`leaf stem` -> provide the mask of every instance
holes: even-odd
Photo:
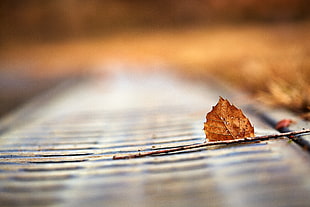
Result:
[[[310,133],[310,129],[304,129],[306,130],[295,131],[283,133],[268,135],[252,137],[245,138],[241,139],[229,140],[210,142],[207,142],[196,144],[181,146],[176,147],[167,149],[157,150],[146,152],[141,152],[133,154],[123,155],[114,155],[113,158],[114,160],[119,159],[123,159],[138,158],[152,155],[156,155],[161,154],[174,152],[186,150],[193,149],[210,146],[219,145],[226,145],[251,142],[259,141],[263,141],[267,140],[274,139],[285,136],[289,137],[291,139],[295,139],[296,137],[294,136],[299,135]]]

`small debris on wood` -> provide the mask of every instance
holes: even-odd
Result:
[[[255,137],[250,137],[241,139],[229,140],[210,142],[206,142],[198,144],[189,145],[183,146],[178,146],[174,148],[165,149],[146,152],[140,152],[135,154],[121,155],[114,155],[113,158],[114,160],[119,159],[127,159],[144,157],[153,155],[166,154],[168,153],[181,151],[200,148],[203,147],[219,145],[226,145],[239,144],[253,142],[270,140],[271,139],[276,139],[282,137],[287,137],[291,139],[296,139],[297,136],[299,136],[310,133],[310,128],[305,130],[288,132],[270,135],[259,136]]]
[[[275,127],[275,129],[279,130],[280,129],[288,127],[293,123],[297,123],[293,120],[291,119],[283,119],[278,122],[277,123]]]

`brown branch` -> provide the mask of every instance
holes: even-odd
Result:
[[[214,142],[206,142],[198,144],[194,144],[190,145],[182,146],[177,147],[168,149],[157,150],[146,152],[141,152],[133,154],[123,155],[115,155],[114,154],[113,159],[126,159],[143,157],[152,155],[156,155],[165,153],[169,153],[173,152],[186,150],[193,149],[210,146],[219,145],[226,145],[242,143],[253,142],[258,141],[262,141],[279,138],[280,137],[286,136],[292,139],[297,138],[294,136],[298,135],[307,134],[305,133],[310,133],[310,129],[306,129],[306,130],[297,131],[282,133],[277,134],[260,136],[254,137],[250,137],[241,139],[231,140],[218,141]]]

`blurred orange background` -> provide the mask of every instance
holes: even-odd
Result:
[[[105,68],[116,63],[127,65],[136,65],[147,70],[149,65],[160,65],[185,76],[202,80],[207,76],[212,75],[238,88],[246,90],[255,97],[271,104],[286,107],[298,113],[309,113],[310,75],[310,17],[310,3],[306,0],[272,0],[268,1],[250,0],[162,0],[154,1],[132,0],[109,0],[105,1],[93,0],[86,1],[80,0],[27,0],[23,1],[11,0],[3,0],[0,4],[0,21],[2,27],[0,33],[0,114],[5,114],[31,97],[54,85],[58,82],[77,73],[93,71],[97,68]]]

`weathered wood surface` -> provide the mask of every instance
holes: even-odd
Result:
[[[309,154],[296,144],[288,142],[287,138],[256,143],[229,146],[212,147],[178,153],[127,160],[112,160],[113,155],[130,153],[204,142],[205,136],[202,129],[206,114],[217,101],[219,96],[231,99],[234,104],[245,108],[247,100],[217,87],[203,85],[158,74],[120,74],[106,78],[96,78],[80,81],[30,103],[27,107],[3,121],[5,127],[0,135],[0,206],[217,206],[308,206],[310,202],[310,173]],[[276,132],[266,124],[252,110],[246,110],[246,114],[254,125],[256,135],[262,135]]]

